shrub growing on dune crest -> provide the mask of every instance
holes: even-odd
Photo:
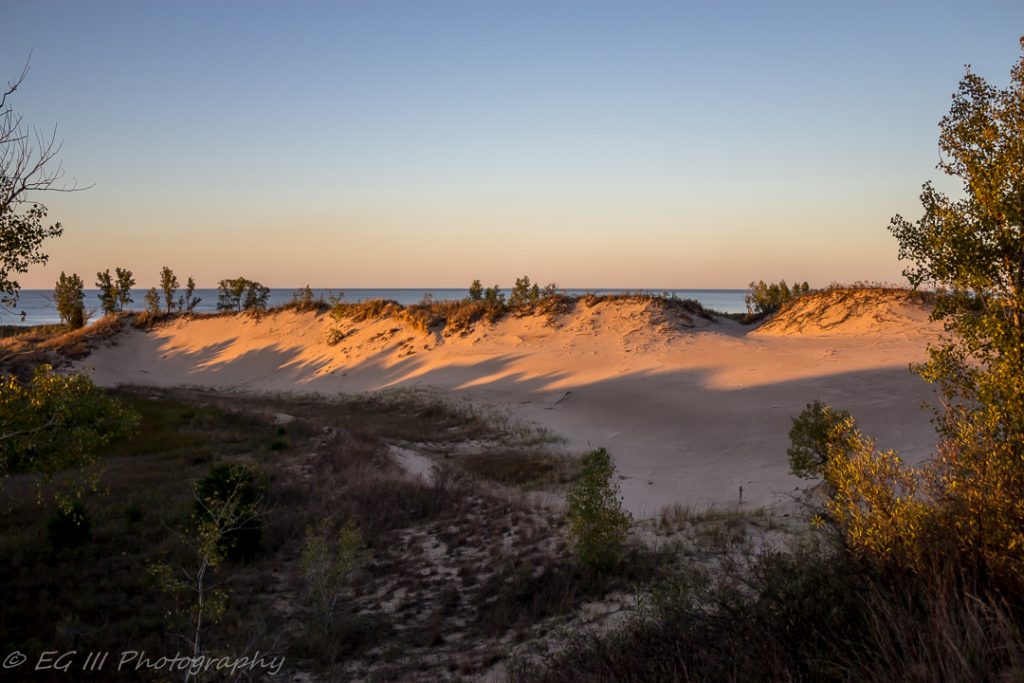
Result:
[[[750,291],[745,297],[748,315],[765,315],[775,312],[784,304],[791,300],[810,292],[810,286],[806,281],[802,283],[795,283],[791,286],[784,280],[772,284],[761,280],[749,283]]]
[[[165,266],[161,268],[160,277],[160,289],[162,293],[167,313],[171,313],[176,306],[176,302],[175,295],[179,286],[179,282],[177,277],[169,267]]]
[[[266,310],[269,298],[270,289],[257,281],[253,281],[241,276],[233,279],[220,280],[218,284],[218,299],[217,306],[218,310],[231,311],[242,311],[261,312]]]
[[[54,303],[61,321],[73,329],[77,329],[85,326],[84,296],[84,284],[78,274],[67,275],[62,271],[54,289]]]
[[[189,314],[193,313],[196,306],[201,302],[200,298],[194,296],[194,292],[196,288],[194,280],[190,275],[187,280],[184,294],[179,297],[177,306],[179,310]]]

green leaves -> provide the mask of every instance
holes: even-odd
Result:
[[[138,415],[101,391],[87,376],[80,374],[65,375],[57,373],[48,365],[41,365],[31,381],[25,384],[12,376],[3,377],[0,383],[0,477],[15,473],[41,473],[47,478],[62,470],[89,466],[97,462],[99,450],[113,439],[130,433],[136,429],[139,419]]]
[[[622,510],[619,485],[614,480],[615,466],[609,453],[602,447],[585,455],[582,460],[583,468],[580,478],[567,494],[569,532],[574,541],[579,559],[583,565],[595,570],[605,569],[612,565],[620,556],[632,519],[628,512]]]
[[[26,273],[31,265],[47,263],[48,256],[40,251],[44,240],[60,236],[64,230],[59,222],[46,226],[43,222],[47,214],[46,208],[40,204],[33,204],[22,214],[16,213],[13,204],[0,205],[0,288],[0,303],[11,306],[16,302],[21,285],[12,277]],[[0,179],[0,185],[7,186],[10,180],[3,175]]]
[[[266,309],[269,297],[270,289],[258,282],[249,280],[243,276],[237,278],[221,280],[218,285],[218,301],[217,306],[218,310],[251,311],[262,311]]]
[[[75,329],[83,327],[85,323],[83,282],[77,274],[67,275],[62,271],[55,286],[54,295],[54,302],[61,321]]]

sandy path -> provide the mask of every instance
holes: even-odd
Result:
[[[579,306],[552,326],[543,318],[509,318],[463,337],[426,336],[392,319],[342,325],[348,336],[334,347],[326,343],[328,329],[337,324],[327,315],[286,312],[256,320],[244,316],[179,320],[146,332],[134,330],[121,336],[116,346],[98,349],[82,363],[100,384],[189,385],[248,391],[354,392],[394,386],[432,386],[496,406],[565,436],[572,451],[605,445],[617,458],[626,507],[644,517],[673,502],[696,507],[737,502],[741,485],[745,504],[766,505],[782,501],[801,482],[788,474],[785,454],[791,417],[816,398],[850,410],[882,447],[898,448],[910,462],[927,455],[936,438],[921,403],[933,397],[931,388],[908,371],[908,363],[923,360],[925,343],[938,335],[923,313],[903,311],[883,325],[855,322],[826,335],[753,332],[727,320],[715,324],[681,318],[638,303],[608,302],[589,308]]]

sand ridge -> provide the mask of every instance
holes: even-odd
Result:
[[[323,313],[282,311],[256,318],[244,315],[172,320],[146,331],[131,329],[78,364],[100,384],[187,385],[239,391],[356,392],[395,387],[430,387],[508,410],[513,416],[564,435],[571,452],[604,445],[616,456],[626,506],[639,516],[650,516],[673,502],[698,507],[736,503],[742,485],[745,505],[783,503],[801,482],[788,474],[785,455],[790,418],[816,398],[850,410],[881,446],[899,449],[911,461],[928,455],[936,437],[921,403],[934,397],[930,387],[908,371],[908,364],[925,359],[925,346],[941,334],[921,304],[882,301],[875,311],[858,298],[856,315],[827,305],[824,313],[840,322],[808,331],[808,316],[777,319],[755,330],[726,319],[709,320],[640,300],[606,301],[588,305],[578,300],[563,316],[507,316],[493,324],[480,323],[466,333],[446,336],[436,329],[425,333],[392,316],[357,322]],[[816,305],[809,296],[802,306]]]

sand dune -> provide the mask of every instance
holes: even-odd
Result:
[[[362,322],[335,321],[330,315],[284,311],[257,319],[242,315],[176,320],[147,331],[130,330],[80,363],[102,384],[189,385],[248,391],[353,392],[401,386],[430,386],[490,404],[565,436],[570,451],[605,445],[617,459],[626,506],[639,515],[652,515],[669,503],[703,506],[736,502],[741,485],[745,504],[766,505],[781,502],[802,482],[788,475],[785,452],[791,417],[816,398],[850,410],[882,446],[900,449],[911,462],[928,454],[936,438],[921,403],[932,398],[931,388],[908,371],[908,364],[925,358],[925,345],[940,333],[921,304],[901,299],[870,301],[866,295],[842,301],[812,297],[755,331],[728,320],[710,321],[646,301],[606,301],[590,306],[581,301],[557,319],[540,316],[508,317],[461,335],[426,334],[393,317]],[[345,334],[336,345],[327,344],[333,327]]]

